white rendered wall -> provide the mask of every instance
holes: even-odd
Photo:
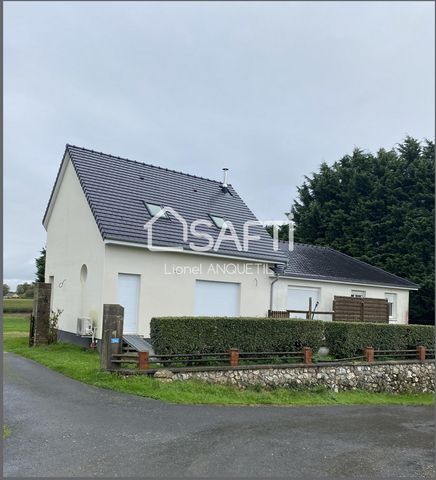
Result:
[[[163,252],[150,252],[144,248],[107,244],[106,249],[106,257],[104,283],[103,303],[113,303],[117,296],[117,279],[119,273],[136,274],[141,275],[139,311],[139,334],[149,337],[149,326],[152,316],[184,316],[195,315],[195,283],[196,279],[240,283],[240,315],[245,316],[266,316],[269,306],[270,285],[271,281],[268,269],[264,264],[257,264],[234,260],[185,253]],[[217,270],[227,267],[227,273]]]
[[[351,290],[364,290],[367,298],[385,298],[385,293],[393,293],[397,295],[397,316],[396,321],[391,323],[408,324],[409,291],[407,290],[384,287],[378,287],[355,284],[344,284],[331,282],[307,280],[301,280],[281,278],[274,286],[274,293],[273,310],[287,310],[288,288],[297,286],[311,288],[320,288],[320,293],[318,311],[331,311],[333,307],[333,300],[335,295],[340,296],[351,296]],[[314,318],[325,320],[331,320],[331,315],[319,315]]]
[[[47,226],[47,251],[45,275],[48,283],[52,275],[54,279],[52,290],[52,308],[63,310],[58,323],[59,329],[76,333],[77,317],[88,317],[101,323],[102,305],[102,283],[104,267],[104,244],[70,159],[66,159],[67,163]],[[83,263],[87,266],[87,277],[85,282],[81,282],[80,273]]]

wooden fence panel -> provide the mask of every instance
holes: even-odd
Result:
[[[333,318],[334,321],[357,322],[384,323],[389,323],[389,311],[388,302],[386,299],[366,298],[358,298],[342,296],[334,296],[333,309],[334,313]]]

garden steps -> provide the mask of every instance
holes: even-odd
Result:
[[[123,340],[126,345],[126,350],[134,352],[143,352],[148,351],[150,355],[154,355],[154,351],[152,346],[149,342],[139,335],[133,335],[127,334],[123,336]]]

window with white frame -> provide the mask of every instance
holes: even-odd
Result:
[[[394,293],[385,293],[385,297],[388,302],[389,314],[389,321],[394,323],[397,319],[397,295]]]
[[[351,297],[356,298],[365,298],[366,294],[367,293],[363,290],[351,290]]]

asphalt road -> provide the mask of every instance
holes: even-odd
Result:
[[[432,407],[363,406],[303,407],[237,407],[173,405],[154,400],[116,393],[84,385],[33,362],[11,354],[5,354],[4,373],[4,406],[5,422],[11,429],[11,435],[4,443],[4,476],[55,476],[59,477],[80,476],[125,477],[129,476],[198,477],[210,476],[237,477],[298,477],[302,475],[314,477],[434,477],[434,413]]]

